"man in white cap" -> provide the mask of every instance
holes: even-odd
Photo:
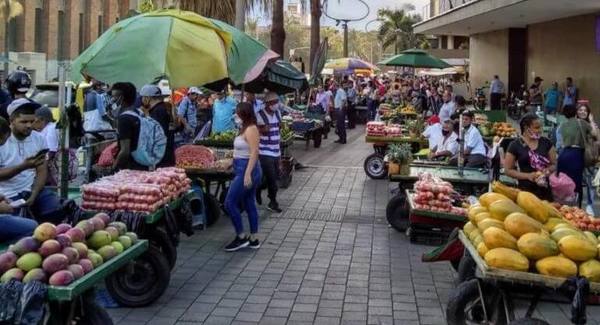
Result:
[[[279,98],[275,92],[268,92],[265,97],[265,102],[264,109],[260,110],[256,115],[257,119],[257,125],[260,131],[259,154],[259,158],[263,172],[267,182],[268,195],[270,202],[267,207],[271,211],[279,213],[282,212],[277,201],[278,180],[280,172],[280,134],[281,114],[279,111]],[[260,204],[261,202],[260,189],[256,196]]]
[[[204,94],[196,87],[190,87],[188,91],[186,96],[182,99],[178,107],[177,114],[180,120],[183,125],[183,129],[181,132],[183,137],[184,143],[190,143],[193,139],[197,132],[197,101],[198,97]]]
[[[20,98],[13,101],[7,108],[7,112],[10,117],[11,134],[5,144],[0,147],[0,197],[7,199],[12,202],[22,200],[26,202],[14,208],[26,207],[29,209],[17,209],[14,214],[22,213],[26,215],[29,210],[37,221],[44,222],[60,223],[63,218],[59,200],[54,191],[44,188],[46,183],[48,170],[46,159],[46,155],[48,151],[46,141],[42,135],[33,129],[33,124],[35,120],[35,110],[41,106],[24,98]]]
[[[141,88],[140,93],[142,105],[145,114],[155,120],[160,124],[167,139],[167,144],[165,153],[163,158],[156,167],[169,167],[175,165],[174,142],[173,135],[169,127],[171,121],[171,117],[165,105],[161,89],[155,85],[146,85]],[[195,111],[194,113],[194,124],[195,122]]]

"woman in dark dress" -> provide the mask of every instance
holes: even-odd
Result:
[[[549,139],[541,136],[542,130],[542,124],[536,115],[532,114],[527,114],[520,121],[521,136],[513,141],[509,146],[505,157],[504,166],[506,175],[518,180],[518,187],[522,190],[531,192],[541,199],[552,200],[552,193],[546,178],[555,170],[557,157],[556,150]]]

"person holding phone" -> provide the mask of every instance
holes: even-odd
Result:
[[[14,101],[8,106],[7,112],[10,117],[10,126],[11,132],[5,143],[0,146],[0,195],[12,202],[22,199],[26,201],[23,205],[15,208],[14,214],[20,214],[34,217],[39,222],[51,222],[56,224],[62,221],[63,215],[59,199],[55,192],[44,187],[46,183],[48,171],[46,154],[48,150],[46,141],[42,135],[33,129],[35,118],[35,111],[40,105],[27,99],[22,98]]]

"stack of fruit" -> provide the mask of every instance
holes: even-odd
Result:
[[[416,114],[416,112],[415,108],[411,105],[407,105],[405,106],[400,108],[400,113],[403,114],[412,115]]]
[[[213,133],[207,138],[210,140],[222,142],[232,142],[237,135],[237,130],[229,130],[231,131],[227,131],[220,133]]]
[[[414,185],[414,190],[415,192],[412,198],[415,205],[415,209],[428,211],[449,213],[457,215],[466,216],[466,212],[465,208],[453,206],[453,200],[452,196],[454,190],[451,184],[440,179],[428,173],[424,173],[419,176],[419,180]]]
[[[562,218],[561,212],[548,202],[541,200],[531,193],[497,186],[493,188],[504,193],[489,192],[479,197],[479,205],[471,206],[468,210],[469,221],[464,225],[464,232],[490,267],[526,272],[531,271],[550,276],[567,277],[578,275],[585,277],[594,282],[600,282],[600,261],[598,261],[598,238],[590,231],[581,231]]]
[[[385,136],[385,128],[386,126],[384,122],[372,121],[371,122],[367,122],[366,130],[367,134],[367,136]]]
[[[11,278],[26,283],[36,280],[56,286],[65,286],[80,278],[127,249],[137,242],[138,238],[135,233],[128,232],[125,224],[121,222],[110,222],[109,216],[104,213],[100,213],[90,219],[79,222],[75,227],[65,224],[55,225],[48,223],[44,223],[38,226],[31,237],[25,237],[9,247],[7,251],[0,255],[0,282],[8,282]]]
[[[517,132],[513,126],[509,123],[505,122],[494,122],[492,126],[492,135],[497,135],[503,137],[515,137],[517,136]]]
[[[585,230],[595,232],[600,232],[600,219],[596,219],[592,216],[588,215],[585,211],[577,207],[564,205],[561,207],[559,207],[561,212],[566,220],[572,225],[576,227],[581,230]]]

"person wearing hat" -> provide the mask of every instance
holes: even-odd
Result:
[[[427,139],[429,143],[429,148],[431,152],[439,142],[442,137],[442,126],[439,117],[436,115],[432,115],[434,116],[429,117],[427,121],[428,126],[427,126],[422,134],[423,137]]]
[[[237,104],[236,100],[231,96],[227,96],[227,90],[225,89],[218,93],[216,99],[213,104],[213,113],[212,132],[216,134],[221,133],[232,130],[236,128],[233,118]]]
[[[155,120],[160,124],[167,139],[167,144],[165,153],[163,159],[158,163],[157,167],[169,167],[175,165],[174,142],[174,136],[170,130],[171,117],[163,99],[163,95],[161,89],[155,85],[150,84],[142,87],[140,91],[141,101],[142,106],[141,107],[146,116],[149,116]],[[195,111],[194,113],[194,124],[195,122]]]
[[[280,159],[281,155],[280,148],[280,139],[281,114],[279,111],[279,97],[275,92],[270,92],[265,95],[265,104],[263,109],[256,113],[257,125],[260,131],[259,152],[259,159],[263,173],[267,182],[268,196],[270,202],[267,207],[271,211],[279,213],[282,212],[277,201],[278,181],[280,173]],[[257,194],[257,198],[260,204],[262,202],[260,188]]]
[[[197,97],[204,94],[196,87],[190,87],[187,92],[187,96],[182,99],[178,107],[177,114],[183,126],[183,130],[181,132],[183,139],[183,143],[190,143],[193,139],[196,133],[197,123]]]
[[[7,108],[10,103],[14,100],[21,98],[27,98],[26,93],[30,90],[32,83],[31,78],[27,72],[19,69],[17,69],[9,74],[5,81],[5,85],[7,89],[7,92],[3,92],[5,98],[0,103],[0,116],[9,121],[9,115],[7,112]]]
[[[477,168],[486,167],[487,161],[486,148],[481,134],[477,127],[473,124],[474,114],[472,111],[467,111],[462,114],[463,127],[464,159],[464,166],[468,167]],[[454,161],[455,164],[458,161]]]
[[[541,106],[543,103],[543,94],[542,83],[543,79],[538,76],[534,78],[534,83],[530,86],[529,90],[530,98],[530,104],[533,106]]]
[[[10,117],[11,135],[0,148],[0,192],[0,196],[11,201],[25,200],[24,204],[16,208],[13,214],[31,215],[39,222],[51,222],[58,225],[63,219],[63,214],[61,210],[59,199],[54,191],[45,188],[48,170],[46,159],[47,146],[46,141],[42,135],[33,129],[35,118],[35,110],[41,106],[24,98],[20,98],[13,101],[6,109]]]

